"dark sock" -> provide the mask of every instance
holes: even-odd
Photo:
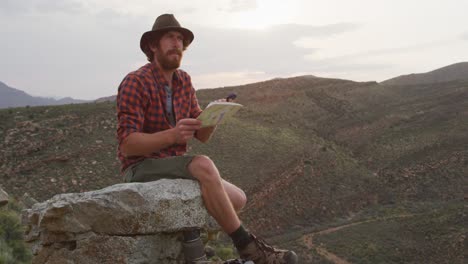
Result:
[[[190,242],[195,240],[200,239],[200,230],[198,229],[191,229],[193,230],[188,230],[183,232],[184,240],[186,242]]]
[[[237,230],[230,234],[229,235],[233,241],[233,242],[235,246],[238,250],[241,250],[247,246],[253,239],[249,232],[245,229],[243,225],[240,225],[240,226]]]

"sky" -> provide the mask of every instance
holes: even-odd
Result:
[[[139,46],[141,35],[150,30],[158,14],[173,13],[182,26],[191,29],[195,36],[194,41],[185,52],[181,68],[191,75],[195,89],[213,88],[251,83],[276,78],[283,78],[301,75],[347,79],[357,81],[381,81],[404,74],[426,72],[458,62],[468,61],[468,1],[456,0],[218,0],[181,0],[177,1],[125,0],[0,0],[0,80],[10,86],[24,91],[32,95],[58,98],[67,97],[90,100],[116,94],[118,86],[126,74],[144,65],[147,61]]]

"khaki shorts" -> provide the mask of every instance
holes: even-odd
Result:
[[[190,173],[188,170],[188,166],[194,157],[190,155],[185,155],[183,156],[177,156],[165,158],[156,159],[150,158],[145,159],[142,161],[131,166],[125,170],[124,176],[125,182],[146,182],[155,181],[161,179],[186,179],[197,180]]]

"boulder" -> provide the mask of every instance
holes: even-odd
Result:
[[[183,259],[181,248],[181,231],[197,228],[208,230],[218,230],[217,226],[203,205],[199,186],[196,181],[179,179],[175,180],[163,180],[146,183],[128,183],[114,185],[100,190],[83,193],[74,193],[57,195],[42,203],[34,204],[31,209],[23,211],[23,223],[26,227],[25,240],[33,248],[33,263],[110,263],[181,263]]]

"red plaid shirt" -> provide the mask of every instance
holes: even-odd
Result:
[[[164,87],[168,84],[160,69],[152,64],[148,63],[139,69],[128,74],[123,80],[118,89],[117,101],[118,123],[117,136],[119,144],[118,155],[122,165],[121,170],[122,172],[131,165],[136,163],[146,158],[159,158],[183,155],[186,151],[186,144],[177,145],[173,145],[169,147],[145,156],[137,156],[127,157],[123,156],[120,150],[120,145],[127,136],[134,132],[153,133],[169,129],[172,127],[166,115],[166,92]],[[173,108],[176,121],[185,118],[196,118],[202,111],[198,103],[195,91],[192,85],[190,77],[187,73],[181,70],[177,70],[173,75],[172,86]]]

